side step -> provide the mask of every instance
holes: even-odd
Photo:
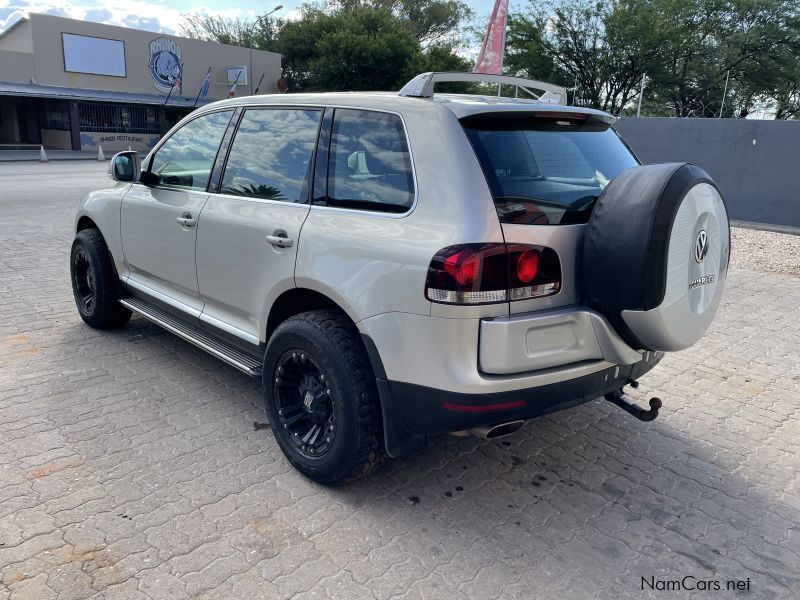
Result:
[[[263,366],[260,362],[228,344],[203,331],[198,327],[178,318],[163,310],[143,300],[131,297],[120,300],[120,304],[151,321],[159,326],[214,356],[226,363],[252,376],[257,377],[261,376]]]

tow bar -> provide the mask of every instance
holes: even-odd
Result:
[[[650,410],[646,410],[640,407],[627,396],[621,389],[606,394],[604,398],[638,419],[645,422],[653,421],[658,417],[659,410],[662,406],[662,402],[660,398],[654,397],[649,400]],[[634,388],[638,387],[638,382],[634,381],[628,381],[629,385]]]

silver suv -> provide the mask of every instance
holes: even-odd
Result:
[[[491,438],[512,433],[529,419],[603,396],[644,421],[657,416],[659,399],[647,411],[630,402],[622,390],[655,366],[666,352],[688,348],[707,331],[719,304],[726,276],[730,244],[727,211],[716,186],[702,170],[690,164],[642,166],[612,128],[614,118],[602,112],[559,104],[564,89],[523,79],[458,73],[425,73],[396,93],[307,94],[245,97],[210,104],[182,119],[141,162],[135,151],[116,154],[108,167],[115,187],[89,194],[79,206],[71,255],[72,282],[78,311],[85,322],[99,329],[123,326],[135,312],[261,381],[273,435],[290,462],[310,479],[330,485],[366,474],[384,455],[397,456],[422,447],[431,434],[468,432]],[[436,82],[479,80],[512,87],[520,98],[432,93]]]

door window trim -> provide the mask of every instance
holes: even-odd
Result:
[[[234,112],[224,134],[216,154],[206,190],[207,193],[213,193],[220,188],[226,162],[232,141],[236,130],[244,112],[243,107],[237,107]]]
[[[329,168],[329,160],[333,118],[335,113],[335,108],[326,108],[318,137],[312,183],[313,191],[311,204],[325,206],[328,196],[328,189],[327,191]]]

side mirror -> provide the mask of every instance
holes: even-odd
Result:
[[[134,151],[124,151],[114,155],[109,163],[108,174],[114,181],[126,183],[137,181],[139,178],[141,170],[141,163],[138,152]]]

